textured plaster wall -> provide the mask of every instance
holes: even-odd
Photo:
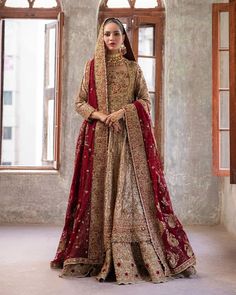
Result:
[[[221,180],[220,187],[220,192],[222,203],[222,212],[221,216],[222,222],[228,231],[236,235],[236,185],[231,185],[229,179],[229,177],[226,177]]]
[[[189,224],[214,224],[219,222],[220,208],[217,179],[212,176],[211,171],[211,0],[204,1],[170,0],[166,2],[167,19],[166,26],[165,61],[165,88],[164,92],[165,102],[165,170],[173,202],[176,212],[182,221]],[[82,121],[74,111],[73,101],[81,80],[85,61],[92,56],[95,43],[96,35],[98,0],[63,0],[65,16],[63,94],[62,113],[61,167],[58,174],[18,174],[14,173],[0,174],[0,222],[23,223],[59,223],[63,222],[73,169],[74,149],[79,127]]]
[[[174,206],[181,220],[186,223],[213,224],[219,222],[220,203],[219,203],[217,178],[212,176],[211,127],[211,38],[212,27],[211,8],[212,1],[202,0],[172,0],[166,1],[167,7],[166,40],[165,61],[165,149],[166,172]]]

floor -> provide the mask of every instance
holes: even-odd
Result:
[[[49,261],[53,258],[58,241],[61,229],[60,227],[35,225],[25,226],[12,226],[2,225],[0,229],[0,295],[74,295],[74,294],[93,295],[119,294],[126,295],[132,294],[137,295],[145,294],[166,295],[183,295],[187,294],[196,295],[231,295],[236,294],[236,238],[227,233],[222,227],[209,227],[201,226],[185,227],[195,251],[198,261],[197,269],[198,273],[194,278],[188,279],[178,279],[172,280],[166,283],[156,284],[144,282],[135,285],[119,286],[114,283],[99,283],[93,278],[84,278],[80,279],[76,278],[68,279],[58,277],[59,271],[49,269]]]

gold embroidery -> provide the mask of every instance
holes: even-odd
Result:
[[[165,269],[165,274],[168,275],[170,274],[170,270],[168,266],[162,249],[164,248],[159,234],[160,231],[155,214],[155,207],[153,195],[153,190],[151,180],[147,181],[147,175],[150,175],[147,163],[146,155],[138,116],[136,110],[135,106],[133,104],[125,107],[125,116],[129,139],[129,144],[135,144],[135,146],[130,146],[132,158],[134,164],[134,168],[135,174],[137,180],[139,191],[143,205],[145,217],[147,221],[150,236],[154,246],[156,253]]]
[[[135,107],[132,103],[137,98],[148,112],[150,108],[150,101],[147,86],[140,68],[136,62],[127,60],[122,57],[115,61],[116,66],[112,66],[112,61],[106,60],[102,26],[99,35],[95,55],[95,80],[98,103],[98,110],[107,113],[115,111],[121,108],[125,108],[125,121],[121,121],[122,132],[116,133],[99,121],[96,125],[91,200],[88,258],[72,258],[65,260],[62,275],[84,276],[98,274],[98,279],[105,280],[114,265],[117,283],[131,283],[145,277],[145,273],[154,282],[164,281],[166,276],[183,271],[195,263],[195,258],[192,253],[190,245],[185,244],[185,248],[190,258],[176,269],[179,258],[177,254],[169,252],[166,259],[163,251],[164,247],[160,236],[165,230],[165,223],[159,222],[156,217],[156,210],[160,210],[160,207],[155,207],[153,196],[153,190],[149,172],[139,120]],[[76,99],[76,109],[86,120],[94,110],[87,102],[89,79],[89,70],[90,62],[88,62],[86,68],[80,91]],[[175,221],[174,216],[167,216],[167,221],[170,228],[175,228]],[[176,239],[169,233],[168,240],[171,245],[177,246]],[[168,262],[174,269],[170,270]]]
[[[185,250],[188,256],[191,257],[193,256],[193,252],[192,248],[189,244],[185,244],[184,247]]]
[[[88,119],[92,112],[95,111],[95,108],[94,108],[87,102],[88,98],[89,77],[90,67],[90,62],[89,60],[86,64],[83,78],[81,84],[80,89],[76,97],[75,102],[75,110],[82,116],[86,119]]]
[[[128,143],[127,134],[124,123],[122,123],[122,131],[118,134],[110,130],[108,149],[108,160],[107,165],[105,187],[104,220],[104,239],[105,249],[109,248],[111,242],[123,242],[146,241],[151,240],[147,230],[146,220],[144,218],[143,210],[138,191],[131,157]]]
[[[106,254],[105,260],[100,272],[97,277],[98,280],[105,280],[109,272],[114,268],[116,280],[118,284],[127,284],[134,283],[141,280],[150,280],[154,283],[158,283],[166,281],[166,278],[164,273],[160,262],[154,250],[152,245],[149,240],[149,242],[131,243],[122,243],[120,242],[112,243],[111,248],[107,249]]]
[[[103,33],[104,24],[103,24],[100,29],[99,35],[98,36],[98,40],[96,44],[95,53],[95,65],[94,63],[95,69],[94,68],[95,74],[95,81],[97,97],[98,105],[98,109],[104,113],[108,113],[108,107],[107,86],[107,77],[106,66],[105,55],[106,57],[105,51],[105,47],[103,37],[104,31]]]
[[[106,65],[111,67],[115,67],[120,66],[124,64],[124,60],[123,56],[119,53],[115,54],[107,54],[106,59]]]
[[[161,235],[163,232],[165,224],[157,220],[155,213],[156,208],[155,208],[152,185],[151,180],[147,181],[148,175],[150,175],[145,152],[144,143],[142,137],[142,133],[138,116],[136,110],[135,106],[131,104],[125,107],[125,115],[131,152],[134,165],[134,169],[136,178],[137,179],[138,187],[143,205],[145,217],[146,218],[149,232],[153,245],[158,257],[160,258],[161,262],[165,269],[165,275],[176,274],[181,272],[185,270],[186,268],[195,264],[195,256],[190,257],[189,259],[179,266],[175,268],[170,270],[163,252],[164,246],[161,239]],[[177,244],[178,243],[170,236],[169,242],[173,244]],[[176,256],[174,261],[176,261]]]
[[[179,258],[178,254],[176,254],[172,252],[168,252],[167,254],[167,258],[169,262],[169,263],[173,269],[174,268],[175,268],[178,262]]]
[[[176,239],[174,235],[168,232],[167,233],[167,240],[170,245],[174,247],[177,247],[179,244],[178,240]]]
[[[95,259],[98,263],[102,263],[103,257],[104,246],[103,239],[103,227],[104,205],[104,184],[106,169],[107,161],[106,163],[107,155],[107,146],[108,134],[109,130],[102,122],[97,122],[95,133],[94,159],[93,167],[94,166],[92,179],[93,179],[92,185],[91,202],[90,230],[89,235],[89,258],[93,260]]]
[[[167,218],[167,221],[170,228],[175,228],[176,226],[175,219],[175,215],[174,217],[171,213]]]

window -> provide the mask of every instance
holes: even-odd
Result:
[[[3,139],[6,140],[11,140],[12,138],[12,127],[3,127]]]
[[[236,183],[236,122],[235,89],[235,56],[235,26],[236,6],[234,0],[230,3],[213,4],[213,17],[212,62],[213,86],[212,115],[213,133],[213,166],[214,174],[221,176],[230,176],[231,183]]]
[[[154,128],[154,132],[161,155],[163,156],[163,114],[163,94],[162,90],[163,80],[163,56],[162,56],[164,44],[164,30],[165,12],[163,3],[159,0],[140,1],[138,0],[124,0],[120,1],[110,0],[101,2],[99,14],[99,21],[101,24],[103,20],[108,17],[116,17],[121,20],[125,27],[131,43],[136,59],[141,67],[148,85],[151,101],[151,115]]]
[[[12,105],[12,91],[3,91],[3,104],[6,105]]]
[[[1,163],[3,164],[1,165],[7,166],[11,166],[12,164],[12,162],[8,161],[9,162],[6,161]]]
[[[7,169],[36,169],[53,170],[59,168],[60,117],[61,83],[61,71],[63,14],[61,9],[59,0],[8,0],[2,2],[0,6],[0,46],[1,62],[0,67],[1,71],[0,100],[0,169],[6,169],[6,161],[8,165]],[[9,128],[14,129],[14,137],[10,142],[4,140],[12,134]],[[14,104],[13,101],[13,92],[14,94]]]

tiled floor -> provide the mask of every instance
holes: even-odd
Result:
[[[144,282],[135,285],[119,286],[115,283],[99,283],[93,278],[71,279],[58,277],[59,272],[49,268],[49,262],[54,256],[61,230],[61,227],[36,225],[17,226],[9,225],[1,225],[0,230],[0,295],[77,295],[81,294],[85,295],[128,294],[141,295],[145,294],[150,295],[188,295],[231,295],[236,294],[236,238],[227,233],[222,227],[196,226],[186,228],[196,254],[198,261],[197,269],[198,273],[196,277],[189,279],[177,279],[161,284],[156,284]]]

